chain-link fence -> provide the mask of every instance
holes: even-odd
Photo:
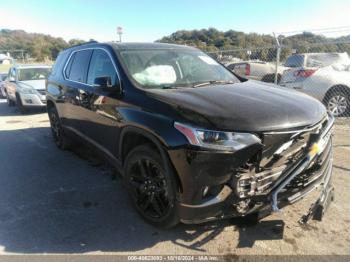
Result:
[[[345,38],[342,40],[332,41],[332,38],[323,38],[328,40],[321,42],[307,43],[301,39],[298,44],[283,44],[283,38],[276,38],[276,45],[251,48],[241,48],[229,50],[224,50],[208,53],[213,57],[237,74],[245,78],[260,81],[277,84],[278,86],[293,89],[307,94],[323,102],[329,111],[330,111],[336,116],[350,116],[350,38]]]

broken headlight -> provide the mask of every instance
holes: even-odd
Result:
[[[257,143],[261,143],[261,141],[256,135],[249,133],[233,132],[229,132],[209,130],[194,127],[176,122],[175,121],[174,127],[182,133],[192,145],[199,146],[205,148],[220,150],[231,151],[237,151],[244,148]]]

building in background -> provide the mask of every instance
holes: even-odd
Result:
[[[0,64],[5,64],[7,65],[12,64],[13,60],[13,58],[8,54],[0,54]]]

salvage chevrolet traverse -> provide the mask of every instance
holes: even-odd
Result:
[[[331,184],[332,164],[332,147],[331,132],[333,120],[321,103],[307,95],[239,77],[196,48],[162,43],[101,43],[93,42],[68,48],[59,54],[47,83],[47,106],[54,143],[63,150],[71,145],[72,140],[83,140],[93,147],[121,171],[135,208],[146,221],[159,227],[170,227],[180,223],[199,223],[211,220],[232,217],[262,217],[302,198],[312,191],[318,192],[314,207],[308,215],[320,219],[332,198],[333,188]]]

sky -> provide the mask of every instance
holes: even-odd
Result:
[[[232,29],[237,31],[263,33],[301,31],[315,29],[348,26],[346,30],[334,34],[350,34],[350,21],[349,17],[350,5],[350,0],[214,0],[175,0],[171,1],[161,0],[45,0],[0,0],[0,29],[22,29],[28,32],[33,32],[49,34],[56,37],[62,37],[66,40],[77,38],[85,40],[94,39],[100,41],[108,41],[117,40],[116,28],[120,25],[123,29],[122,41],[130,42],[141,41],[148,42],[157,40],[178,30],[189,30],[213,27],[224,31]]]

